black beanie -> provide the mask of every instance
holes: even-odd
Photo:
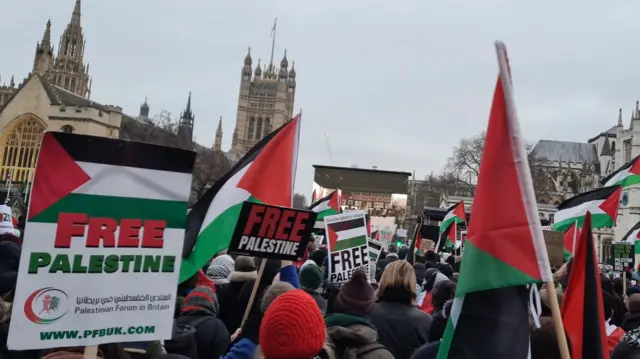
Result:
[[[359,315],[360,316],[368,316],[371,312],[375,303],[374,289],[372,287],[368,282],[366,271],[359,269],[353,273],[349,281],[342,285],[336,298],[335,311],[339,313]]]

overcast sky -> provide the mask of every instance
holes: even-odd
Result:
[[[93,84],[92,100],[121,106],[127,114],[136,115],[146,96],[153,114],[165,109],[176,115],[184,108],[188,92],[192,90],[197,142],[212,145],[219,116],[223,116],[224,150],[229,148],[234,127],[241,70],[247,47],[251,45],[253,58],[269,59],[271,42],[269,37],[275,16],[279,17],[275,56],[278,64],[286,47],[290,63],[295,60],[297,76],[296,111],[304,109],[296,190],[310,196],[313,174],[312,164],[330,164],[324,134],[328,133],[333,165],[416,171],[418,177],[440,172],[459,138],[475,135],[485,128],[497,72],[493,40],[502,39],[508,46],[514,80],[516,103],[524,135],[529,142],[541,139],[584,141],[616,124],[618,108],[622,107],[626,126],[636,100],[640,98],[640,51],[638,45],[640,2],[628,0],[605,2],[590,0],[553,1],[473,0],[442,1],[402,0],[393,2],[374,0],[324,1],[288,0],[235,1],[175,0],[83,0],[82,23],[87,44],[84,61],[89,62]],[[41,39],[47,19],[51,19],[55,48],[73,9],[74,0],[7,0],[2,3],[0,14],[1,52],[0,71],[4,83],[13,74],[21,80],[32,68],[35,45]]]

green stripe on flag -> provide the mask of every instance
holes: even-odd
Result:
[[[53,205],[43,211],[33,218],[29,219],[30,222],[49,223],[57,223],[58,219],[60,213],[81,213],[86,214],[90,217],[103,217],[112,218],[117,220],[126,219],[159,220],[165,220],[167,223],[167,228],[174,228],[176,229],[185,228],[187,211],[187,202],[150,199],[106,196],[99,195],[79,194],[69,194]]]
[[[366,245],[367,243],[367,238],[366,234],[361,236],[350,238],[336,241],[335,246],[336,247],[332,249],[333,252],[342,250],[358,246]]]
[[[324,219],[324,217],[337,214],[338,212],[333,209],[326,209],[328,210],[324,210],[318,213],[316,220],[316,221],[320,221]]]
[[[613,227],[615,224],[610,216],[604,213],[597,213],[592,215],[592,228],[597,229],[595,228]],[[584,222],[585,216],[580,216],[578,217],[568,218],[564,220],[553,225],[553,231],[565,231],[572,225],[577,222],[578,227],[582,228]]]

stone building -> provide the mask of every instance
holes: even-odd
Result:
[[[81,0],[76,0],[70,20],[60,38],[57,54],[54,58],[54,50],[51,40],[51,21],[48,21],[41,41],[36,46],[32,72],[17,87],[13,78],[8,86],[0,87],[0,181],[5,181],[11,172],[14,183],[28,181],[34,168],[40,141],[45,130],[72,132],[108,137],[118,138],[122,119],[122,107],[101,104],[90,99],[91,81],[89,77],[88,65],[84,65],[84,54],[85,44],[81,24]]]
[[[233,133],[231,151],[236,158],[240,158],[261,139],[272,131],[276,129],[292,118],[296,87],[296,73],[293,62],[290,68],[286,53],[280,62],[280,69],[275,67],[272,54],[270,64],[262,66],[259,59],[255,68],[252,67],[253,61],[249,50],[244,60],[244,64],[241,71],[241,81],[235,129]],[[220,142],[222,134],[220,129]]]

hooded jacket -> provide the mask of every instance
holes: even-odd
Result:
[[[376,330],[372,323],[366,318],[345,314],[331,314],[325,318],[327,329],[327,334],[334,345],[335,352],[337,358],[345,358],[354,359],[358,358],[371,359],[393,359],[392,355],[383,345],[378,342]]]

